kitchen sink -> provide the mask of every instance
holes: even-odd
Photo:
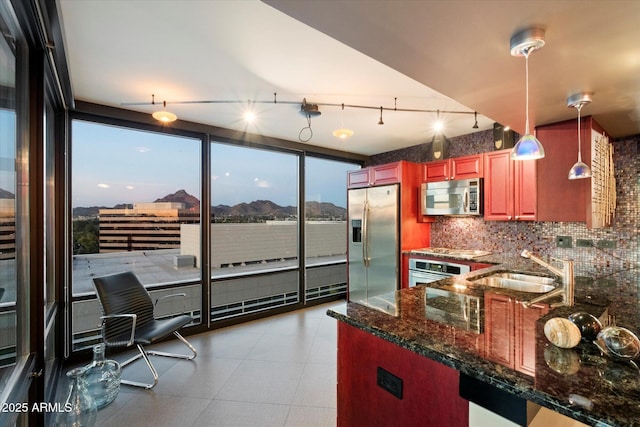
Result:
[[[502,272],[471,281],[480,285],[492,287],[508,289],[522,292],[539,293],[546,293],[552,291],[557,288],[553,284],[555,279],[550,277],[531,275],[522,273]]]

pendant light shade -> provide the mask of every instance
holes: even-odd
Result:
[[[352,136],[354,133],[351,129],[341,128],[334,131],[333,130],[333,135],[341,139],[346,139]]]
[[[520,138],[514,147],[511,154],[511,158],[515,160],[533,160],[545,157],[544,148],[538,139],[533,135],[527,133]]]
[[[177,116],[174,114],[166,110],[166,101],[163,101],[163,110],[157,111],[152,113],[152,117],[157,120],[163,123],[169,123],[173,122],[177,120]],[[156,104],[155,103],[155,95],[152,95],[152,105]]]
[[[524,56],[526,69],[525,78],[526,83],[525,90],[526,95],[525,112],[525,134],[518,140],[511,153],[512,160],[530,160],[543,158],[545,155],[543,146],[540,142],[534,135],[530,133],[529,122],[529,84],[528,59],[530,54],[543,47],[545,43],[544,36],[545,32],[543,28],[539,27],[531,27],[518,32],[511,37],[510,43],[511,47],[510,51],[512,56]]]
[[[569,172],[568,177],[571,180],[587,178],[591,177],[592,173],[590,167],[582,161],[581,156],[581,110],[583,106],[588,104],[592,101],[589,93],[580,93],[570,96],[567,100],[568,107],[573,107],[577,109],[578,113],[577,125],[578,137],[578,149],[577,162],[572,167]]]
[[[162,111],[157,111],[152,114],[152,117],[157,120],[164,123],[169,123],[177,120],[177,116],[174,114],[165,110],[160,110]]]

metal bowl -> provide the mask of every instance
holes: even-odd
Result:
[[[636,358],[640,353],[640,340],[637,335],[624,327],[614,326],[609,326],[602,329],[598,334],[594,342],[603,353],[617,360],[628,361]]]

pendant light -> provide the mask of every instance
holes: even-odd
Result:
[[[582,162],[581,155],[581,108],[591,102],[591,96],[587,93],[579,93],[569,97],[567,100],[567,106],[576,108],[578,112],[578,123],[577,127],[578,135],[578,151],[577,162],[572,167],[569,172],[568,176],[569,180],[588,178],[592,176],[592,172],[588,165]]]
[[[525,134],[518,140],[511,153],[512,160],[526,160],[539,159],[545,156],[544,149],[541,143],[534,135],[530,133],[529,122],[529,84],[528,59],[530,54],[543,47],[545,43],[544,37],[545,33],[544,29],[540,27],[531,27],[518,32],[511,37],[510,43],[512,56],[524,56],[526,68],[526,107],[525,112],[526,116],[525,127]]]
[[[163,123],[169,123],[173,122],[177,120],[177,116],[174,114],[166,110],[166,101],[163,101],[163,110],[155,111],[157,112],[152,113],[152,117],[157,120]],[[155,105],[155,97],[152,93],[152,105]]]
[[[354,133],[353,131],[344,127],[343,118],[344,107],[344,103],[342,104],[341,121],[341,128],[334,131],[333,132],[334,136],[344,140],[352,136]]]

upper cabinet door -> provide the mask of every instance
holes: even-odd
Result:
[[[445,181],[450,179],[450,159],[447,160],[428,162],[424,164],[424,171],[423,182],[434,182]]]
[[[452,164],[451,169],[452,179],[461,180],[459,179],[483,178],[483,154],[475,155],[454,158],[450,160]]]
[[[537,160],[524,160],[522,161],[514,161],[514,219],[519,220],[536,220],[537,210],[537,193],[536,164]]]
[[[353,171],[348,173],[348,188],[356,188],[365,187],[369,186],[370,178],[370,170],[366,168],[361,170]]]
[[[511,220],[513,217],[513,172],[512,161],[510,157],[511,150],[503,150],[485,153],[484,162],[484,220]]]

